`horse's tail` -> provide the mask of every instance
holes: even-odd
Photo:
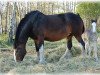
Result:
[[[82,21],[83,26],[82,31],[82,35],[84,33],[85,29],[84,24],[82,19],[81,19]],[[81,17],[80,16],[78,12],[77,15],[78,16],[81,18]]]

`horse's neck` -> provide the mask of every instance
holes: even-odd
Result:
[[[26,45],[26,43],[28,39],[30,33],[29,32],[27,29],[23,29],[21,33],[19,38],[19,42],[25,45]]]
[[[24,38],[22,39],[23,38],[19,39],[18,45],[21,46],[21,49],[22,47],[26,49],[26,45],[28,38]]]

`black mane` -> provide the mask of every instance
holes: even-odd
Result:
[[[34,15],[37,13],[42,13],[37,10],[36,11],[32,11],[25,15],[25,17],[21,19],[21,20],[17,28],[15,37],[14,44],[14,48],[16,49],[17,44],[19,37],[21,33],[21,32],[25,26],[28,20],[32,19],[33,17],[35,20]]]

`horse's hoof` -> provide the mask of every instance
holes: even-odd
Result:
[[[47,62],[45,61],[39,61],[39,64],[47,64]]]
[[[17,63],[21,63],[23,61],[16,60],[18,61],[14,61]]]

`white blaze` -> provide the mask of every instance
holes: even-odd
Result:
[[[92,24],[92,31],[95,32],[96,32],[96,23],[94,21]]]
[[[15,51],[14,49],[14,59],[16,63],[16,58]]]
[[[40,61],[38,62],[43,63],[44,61],[44,48],[42,44],[39,50],[40,57]]]

